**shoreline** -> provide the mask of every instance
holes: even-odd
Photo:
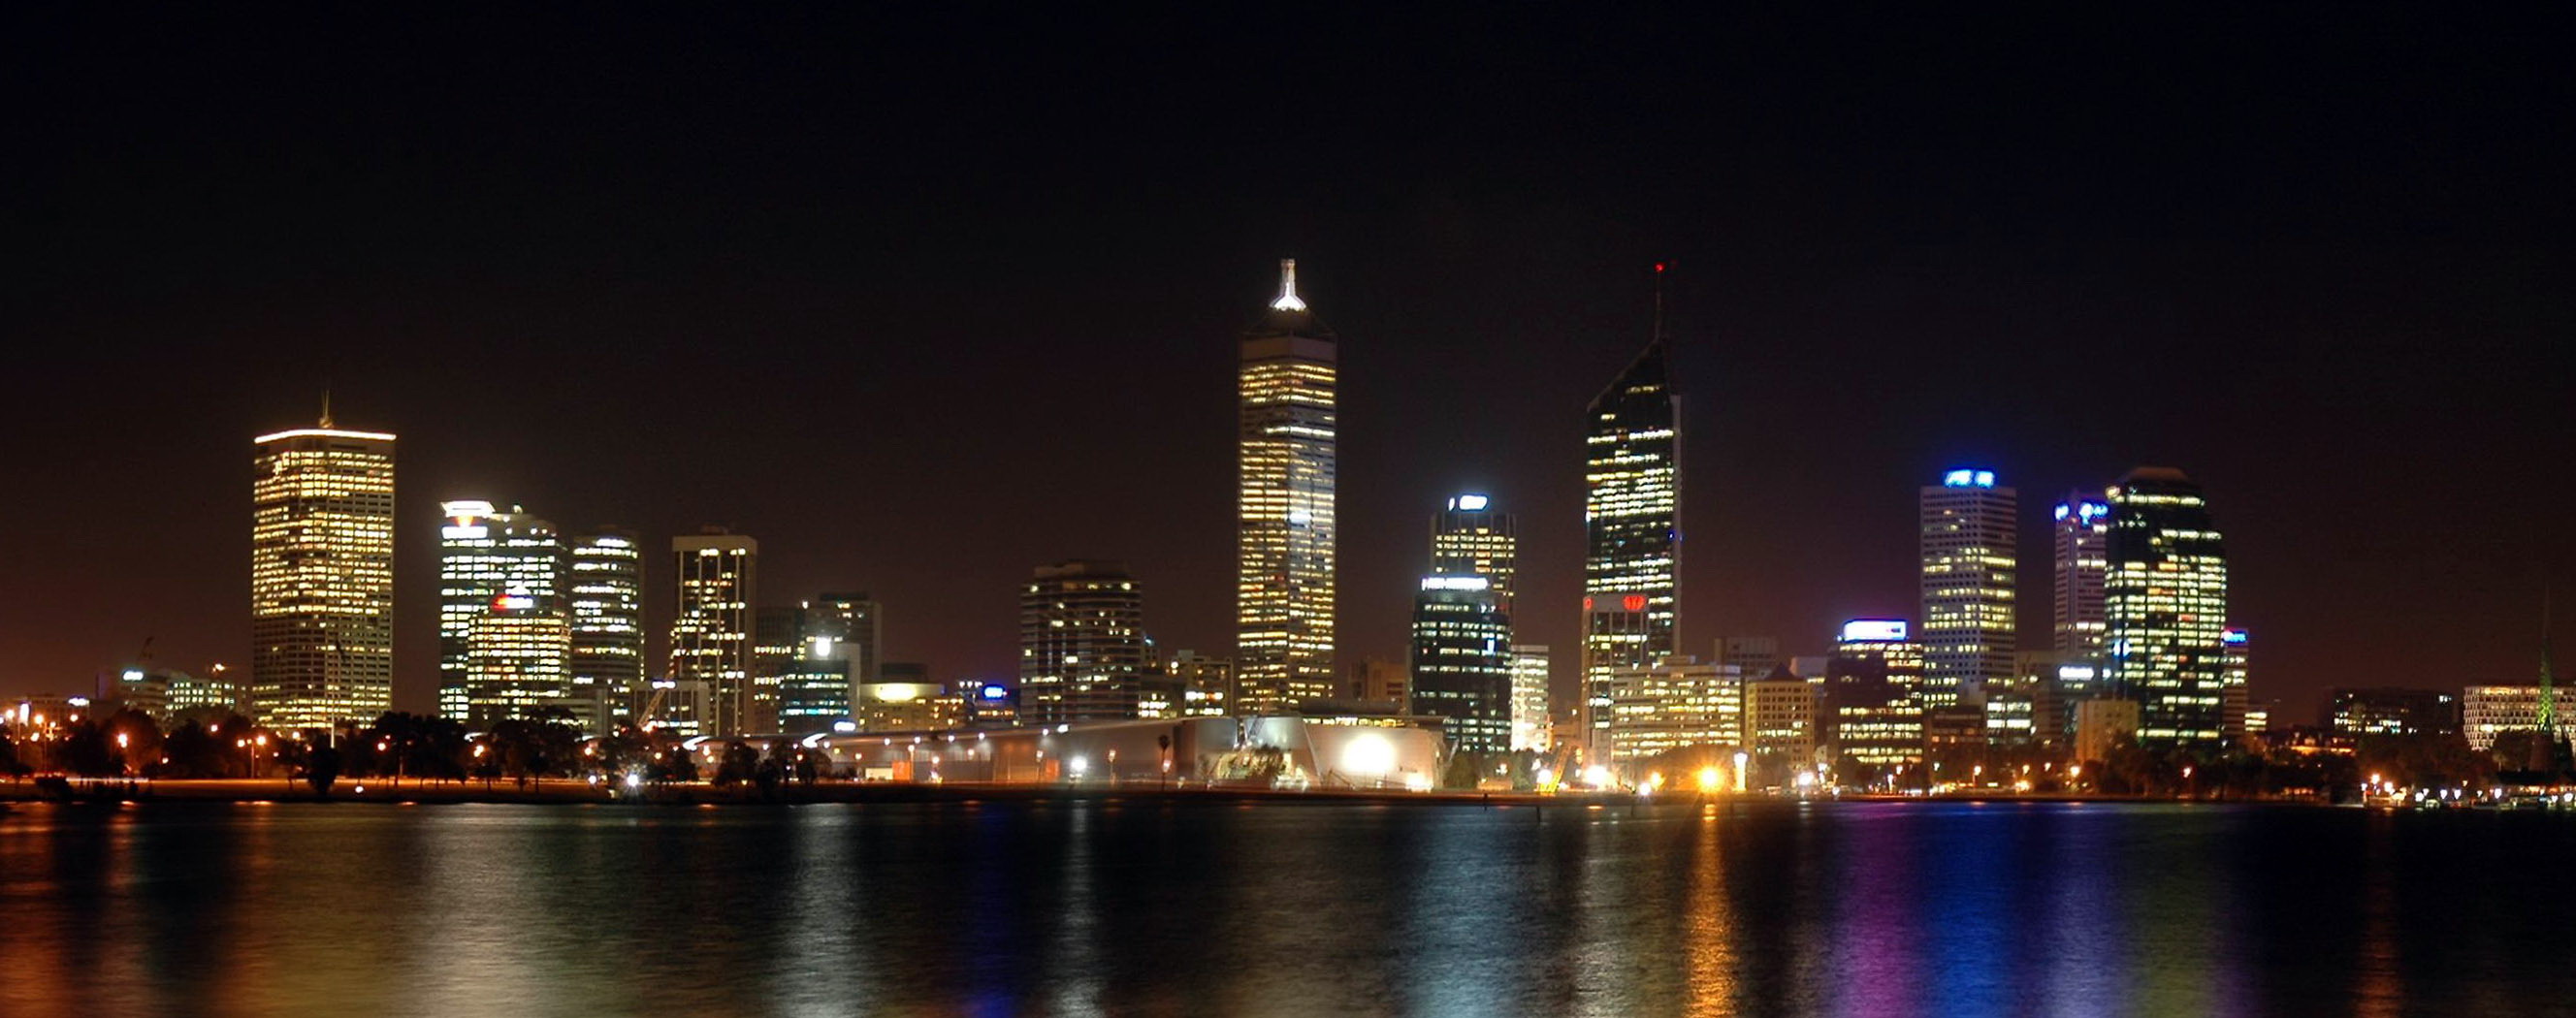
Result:
[[[365,803],[422,805],[472,804],[662,806],[949,803],[1027,803],[1141,800],[1167,803],[1299,805],[1366,804],[1461,808],[1597,809],[1713,805],[1872,803],[1961,804],[2147,803],[2321,807],[2335,805],[2308,799],[2213,799],[2047,794],[1909,796],[1866,794],[1804,798],[1749,794],[1668,793],[1649,797],[1617,792],[1515,792],[1368,790],[1284,790],[1220,787],[1166,787],[1150,784],[1072,786],[954,782],[936,784],[840,782],[779,786],[766,795],[755,786],[716,787],[702,783],[654,785],[631,795],[612,795],[608,786],[564,779],[533,782],[524,789],[512,781],[340,782],[327,797],[314,794],[308,786],[279,779],[176,779],[127,781],[105,779],[74,781],[69,798],[41,790],[32,779],[0,782],[0,803],[120,804],[125,803]]]

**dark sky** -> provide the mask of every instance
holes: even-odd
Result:
[[[2107,13],[2088,5],[1788,13],[1517,4],[1332,12],[1233,3],[1129,9],[887,4],[678,13],[609,5],[528,10],[10,5],[0,20],[0,80],[11,97],[0,186],[14,263],[0,292],[9,350],[0,409],[0,690],[79,689],[144,641],[174,667],[245,660],[250,436],[310,421],[327,380],[343,424],[401,434],[400,705],[426,709],[434,683],[435,503],[449,497],[519,501],[567,526],[624,522],[660,540],[720,521],[763,541],[763,600],[863,588],[887,603],[892,659],[928,660],[940,678],[1002,674],[1014,662],[1015,585],[1033,565],[1069,557],[1124,558],[1147,585],[1150,626],[1166,649],[1230,650],[1234,339],[1274,290],[1274,258],[1299,257],[1305,296],[1342,337],[1343,655],[1398,657],[1430,512],[1454,489],[1489,489],[1522,520],[1522,638],[1557,645],[1566,682],[1577,619],[1581,407],[1646,339],[1650,263],[1668,260],[1686,414],[1684,644],[1759,632],[1815,653],[1843,617],[1914,613],[1914,489],[1950,464],[1989,464],[2023,492],[2026,643],[2045,641],[2047,505],[2147,462],[2201,477],[2231,545],[2237,620],[2255,632],[2254,691],[2304,718],[2327,685],[2529,681],[2543,580],[2576,601],[2565,346],[2576,329],[2567,23],[2506,6]],[[655,626],[667,613],[667,566],[647,574]]]

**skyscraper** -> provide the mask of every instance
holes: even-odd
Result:
[[[523,614],[563,609],[559,597],[564,565],[563,545],[553,525],[514,505],[503,511],[484,500],[454,500],[441,503],[439,599],[440,666],[439,713],[458,722],[471,720],[469,683],[473,670],[469,648],[476,620],[493,610],[505,595],[527,599],[516,610]],[[567,663],[556,660],[547,671],[564,673]],[[486,724],[500,718],[491,716],[477,723]]]
[[[2148,747],[2216,748],[2224,735],[2223,701],[2226,666],[2227,570],[2224,548],[2200,486],[2177,469],[2140,466],[2109,489],[2110,522],[2106,545],[2105,621],[2106,679],[2117,695],[2140,702],[2139,742]]]
[[[2223,630],[2222,717],[2222,731],[2229,740],[2239,739],[2248,734],[2247,717],[2251,707],[2249,686],[2250,638],[2247,630],[2231,626]]]
[[[574,713],[568,665],[571,628],[559,606],[544,598],[514,591],[496,596],[470,620],[463,658],[466,663],[463,709],[452,717],[480,730],[504,720],[534,718],[558,712]]]
[[[1924,645],[1909,638],[1909,623],[1893,619],[1854,619],[1839,630],[1833,655],[1826,661],[1823,701],[1819,706],[1819,727],[1840,758],[1887,773],[1922,759],[1924,749],[1922,692],[1925,670]]]
[[[1443,735],[1456,751],[1476,753],[1505,751],[1511,748],[1512,661],[1509,624],[1489,578],[1476,575],[1435,575],[1422,578],[1415,605],[1410,666],[1412,713],[1444,718]]]
[[[1240,343],[1239,496],[1237,710],[1252,712],[1281,710],[1308,699],[1330,697],[1335,681],[1335,532],[1337,339],[1296,294],[1294,260],[1282,260],[1281,292]]]
[[[731,533],[720,527],[708,527],[698,536],[675,537],[672,542],[677,598],[671,632],[670,666],[673,683],[703,683],[713,716],[693,719],[699,734],[722,735],[742,734],[761,721],[764,707],[774,708],[774,702],[764,702],[753,681],[752,603],[756,593],[758,541]]]
[[[2017,563],[2014,523],[2017,503],[2015,488],[1997,485],[1993,470],[1955,469],[1946,472],[1940,484],[1919,488],[1920,588],[1923,619],[1918,638],[1925,648],[1926,670],[1923,699],[1928,740],[1947,743],[1974,742],[1985,726],[1979,710],[1985,684],[2013,679],[2013,656],[2017,647],[2015,599]]]
[[[588,726],[603,733],[616,719],[614,705],[629,704],[643,681],[640,546],[634,533],[603,527],[572,539],[567,582],[570,631],[569,674],[576,711],[589,711]]]
[[[1431,541],[1431,560],[1427,575],[1455,576],[1468,575],[1487,577],[1499,610],[1508,617],[1513,609],[1513,578],[1516,567],[1516,543],[1512,516],[1492,507],[1490,496],[1479,493],[1464,493],[1449,499],[1445,508],[1434,516]]]
[[[1511,749],[1545,752],[1551,748],[1550,731],[1550,651],[1547,645],[1517,644],[1512,646]]]
[[[2053,511],[2054,584],[2053,649],[2087,659],[2096,658],[2102,650],[2104,628],[2104,598],[2109,505],[2079,492],[2071,492]]]
[[[1582,685],[1592,760],[1606,759],[1614,673],[1649,668],[1676,650],[1679,468],[1678,403],[1669,385],[1669,350],[1658,289],[1655,325],[1649,344],[1589,405],[1586,420],[1586,552],[1583,608]]]
[[[1142,595],[1138,584],[1119,563],[1077,560],[1039,567],[1021,592],[1020,716],[1028,723],[1042,725],[1070,722],[1136,718],[1148,653],[1142,626]]]
[[[326,727],[340,721],[371,720],[390,709],[393,666],[395,435],[336,429],[327,405],[318,427],[276,432],[255,438],[251,572],[252,656],[250,688],[258,722],[279,729]]]

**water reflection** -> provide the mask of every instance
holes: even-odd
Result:
[[[2424,1013],[2457,1004],[2483,1014],[2545,1013],[2576,993],[2565,920],[2566,868],[2534,863],[2576,850],[2576,823],[2565,817],[2375,816],[2355,811],[2110,805],[1672,804],[1606,810],[1313,805],[1256,808],[1133,800],[1086,803],[658,809],[363,805],[20,807],[0,817],[0,1014],[510,1014],[1729,1015]]]

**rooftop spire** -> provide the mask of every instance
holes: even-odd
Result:
[[[1281,272],[1281,295],[1269,305],[1273,310],[1294,311],[1305,311],[1307,306],[1297,295],[1295,285],[1296,259],[1290,258],[1280,260]]]
[[[1653,265],[1654,275],[1654,296],[1653,341],[1660,342],[1665,338],[1664,319],[1664,276],[1667,266],[1662,262],[1658,262]]]
[[[331,408],[330,391],[326,383],[322,396],[322,406],[319,421],[319,427],[325,429],[335,428],[334,420]]]

